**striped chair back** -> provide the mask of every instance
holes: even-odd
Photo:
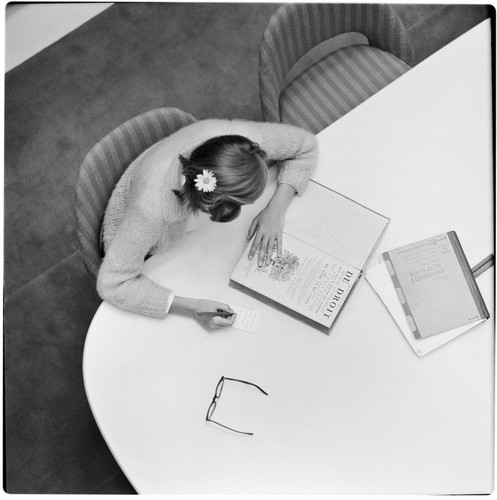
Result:
[[[106,207],[115,186],[126,168],[144,151],[155,143],[183,127],[196,121],[194,117],[187,113],[175,108],[159,108],[142,114],[125,122],[97,143],[86,156],[80,168],[76,189],[75,207],[76,231],[82,256],[86,269],[92,277],[96,279],[103,254],[100,241],[100,231]]]
[[[328,39],[344,33],[356,32],[366,36],[370,45],[390,53],[412,66],[414,55],[412,47],[402,22],[390,4],[337,4],[329,3],[309,4],[290,4],[281,5],[270,19],[263,35],[259,53],[259,89],[263,116],[265,121],[280,122],[279,98],[285,76],[296,62],[314,47]]]

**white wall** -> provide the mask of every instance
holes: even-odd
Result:
[[[5,73],[61,38],[110,6],[113,3],[56,3],[34,4],[15,4],[6,6],[5,37]]]

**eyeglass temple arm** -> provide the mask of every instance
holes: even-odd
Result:
[[[241,434],[250,435],[254,435],[254,433],[248,432],[239,431],[227,426],[220,423],[216,421],[210,419],[206,417],[206,421],[213,423],[231,431],[234,432]]]
[[[260,390],[260,391],[266,395],[268,395],[268,393],[262,389],[262,388],[255,384],[250,382],[238,379],[231,378],[227,377],[222,377],[226,380],[229,380],[238,382],[253,386]]]

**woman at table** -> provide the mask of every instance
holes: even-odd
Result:
[[[274,247],[281,253],[281,237],[285,212],[294,195],[302,193],[317,159],[317,140],[308,132],[289,125],[233,120],[210,119],[197,122],[181,129],[146,150],[126,170],[113,192],[105,213],[102,229],[104,256],[97,280],[97,291],[103,299],[125,310],[152,317],[163,318],[170,314],[180,314],[194,317],[207,328],[231,326],[235,316],[229,305],[210,300],[176,296],[173,291],[160,285],[142,274],[143,263],[149,256],[174,244],[186,232],[195,214],[206,213],[215,222],[229,222],[237,217],[243,205],[253,203],[264,191],[269,167],[277,163],[279,169],[277,189],[267,206],[255,217],[248,231],[248,239],[253,238],[249,258],[258,257],[258,264],[263,265],[269,259]],[[198,316],[198,312],[222,312],[227,314],[210,317]]]

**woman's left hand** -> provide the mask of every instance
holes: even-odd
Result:
[[[253,258],[259,248],[258,266],[263,266],[265,261],[268,265],[276,244],[278,256],[281,256],[281,246],[282,232],[284,220],[284,212],[278,207],[268,204],[254,219],[248,231],[248,239],[253,238],[252,246],[249,252],[249,259]]]
[[[284,183],[280,183],[277,188],[270,202],[254,219],[248,231],[248,239],[253,238],[252,246],[249,252],[249,259],[253,258],[259,248],[258,266],[262,266],[269,263],[276,245],[278,258],[282,255],[282,231],[284,223],[284,217],[289,204],[295,194],[295,190],[291,185]]]

